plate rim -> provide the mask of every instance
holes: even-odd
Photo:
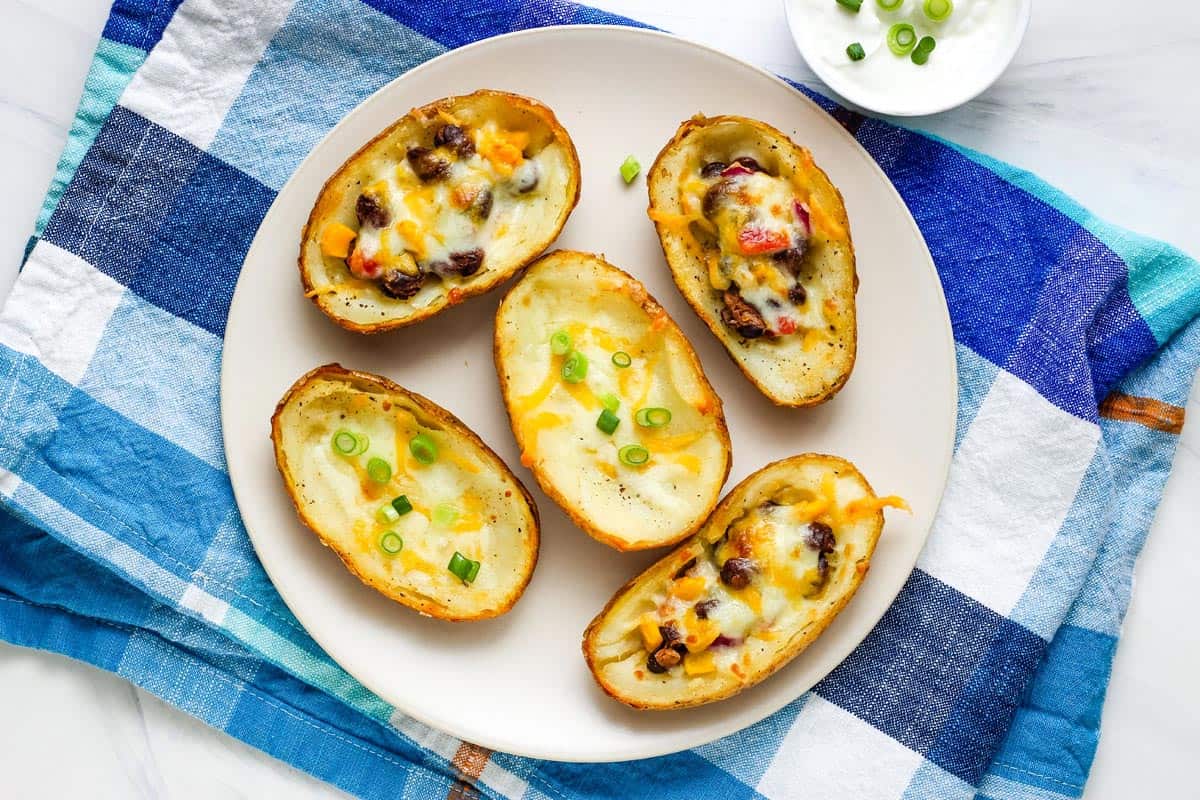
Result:
[[[891,195],[925,253],[922,261],[937,286],[939,327],[951,361],[950,434],[937,475],[939,487],[929,525],[921,534],[921,547],[914,558],[913,568],[924,550],[946,490],[957,431],[958,387],[956,346],[944,288],[924,236],[898,190],[867,150],[816,102],[786,80],[768,70],[709,45],[665,31],[617,24],[570,24],[530,28],[489,37],[448,50],[396,76],[363,99],[324,134],[297,165],[277,193],[243,259],[226,319],[233,318],[246,265],[261,245],[261,233],[276,212],[296,178],[338,132],[379,95],[390,90],[395,84],[464,52],[491,45],[496,41],[561,35],[574,32],[603,33],[634,38],[661,40],[695,49],[741,68],[748,68],[787,90],[790,94],[826,118]],[[235,503],[258,560],[288,610],[326,656],[341,669],[402,714],[433,730],[493,751],[536,760],[583,763],[607,763],[664,756],[696,748],[734,734],[764,720],[810,690],[811,686],[750,722],[714,736],[709,733],[681,737],[685,743],[663,747],[643,747],[620,751],[577,753],[516,746],[499,735],[465,737],[395,701],[391,693],[369,685],[343,664],[308,626],[289,600],[289,593],[282,588],[268,563],[260,556],[258,541],[241,511],[242,500],[238,486],[243,483],[226,434],[236,403],[226,401],[237,393],[226,359],[223,339],[220,379],[220,413],[222,446]],[[903,583],[888,603],[869,615],[870,625],[851,650],[856,649],[892,606],[903,587]],[[546,252],[554,250],[553,242]]]

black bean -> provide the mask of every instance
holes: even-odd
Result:
[[[673,622],[668,622],[667,624],[659,626],[659,632],[663,639],[665,645],[669,645],[681,639],[681,635],[678,629]]]
[[[677,580],[685,576],[697,563],[697,558],[694,557],[684,564],[674,573],[673,578]]]
[[[540,176],[538,167],[535,161],[527,160],[518,168],[514,172],[510,180],[513,187],[517,192],[522,194],[529,193],[538,186]]]
[[[775,252],[771,256],[773,260],[787,268],[793,276],[798,275],[803,267],[805,252],[803,245],[799,245],[787,249]]]
[[[724,307],[721,312],[722,321],[741,336],[747,339],[756,339],[767,333],[767,325],[760,312],[747,302],[735,291],[728,290],[723,293]]]
[[[660,674],[667,672],[667,668],[660,665],[657,660],[656,656],[658,651],[657,651],[648,655],[646,666],[649,671],[653,673]]]
[[[736,183],[731,179],[726,178],[714,183],[706,192],[702,201],[702,211],[705,217],[712,217],[725,200],[736,191]]]
[[[754,172],[761,172],[765,171],[761,166],[754,158],[745,156],[735,159],[734,163],[738,164]]]
[[[789,289],[788,294],[789,300],[797,306],[803,305],[806,301],[807,295],[806,291],[801,284],[795,284]]]
[[[475,219],[481,222],[486,220],[490,215],[493,204],[493,196],[491,190],[487,188],[483,188],[474,198],[467,212]]]
[[[830,526],[821,522],[811,522],[808,527],[808,531],[806,535],[806,544],[811,548],[817,550],[823,554],[833,552],[836,546],[836,539]]]
[[[484,251],[480,248],[476,248],[472,250],[456,252],[450,255],[450,261],[452,270],[456,273],[464,277],[470,276],[476,273],[481,267],[484,257]]]
[[[715,599],[708,599],[696,604],[694,610],[698,619],[707,619],[710,613],[719,605],[719,601]]]
[[[381,289],[386,295],[398,299],[411,299],[419,290],[423,282],[424,276],[419,273],[413,277],[398,270],[393,269],[385,272],[380,281]]]
[[[418,178],[425,182],[436,180],[443,178],[448,174],[450,166],[449,162],[435,154],[433,150],[423,147],[412,147],[407,152],[407,158]]]
[[[729,165],[723,162],[716,161],[705,164],[700,173],[702,177],[709,178],[718,175],[726,169]]]
[[[363,192],[357,199],[355,207],[356,215],[361,226],[369,226],[379,228],[387,226],[390,220],[390,215],[387,209],[383,207],[378,197],[373,194]]]
[[[755,564],[751,559],[736,557],[727,560],[722,567],[720,577],[724,584],[735,589],[742,589],[749,585],[755,571]]]
[[[475,146],[462,127],[456,125],[448,124],[438,129],[434,137],[435,146],[449,148],[458,154],[460,158],[469,158],[475,151]]]
[[[664,672],[677,665],[682,661],[682,655],[676,650],[670,647],[663,647],[654,653],[650,658],[650,662],[657,664]]]

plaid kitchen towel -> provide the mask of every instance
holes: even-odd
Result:
[[[0,636],[17,644],[59,652],[117,673],[226,732],[363,798],[483,795],[514,798],[676,797],[687,798],[1059,798],[1080,796],[1097,741],[1100,711],[1137,556],[1169,470],[1189,385],[1200,361],[1200,266],[1172,248],[1107,225],[1029,174],[931,137],[861,117],[814,96],[871,152],[905,198],[932,249],[949,304],[957,346],[961,401],[953,466],[939,517],[918,567],[885,617],[859,648],[812,691],[757,725],[713,744],[658,759],[609,766],[541,762],[485,751],[409,720],[356,683],[313,644],[276,595],[247,542],[226,475],[218,416],[218,371],[227,309],[244,253],[275,194],[301,158],[341,116],[386,81],[449,48],[509,30],[555,23],[634,23],[566,2],[522,0],[116,0],[21,275],[0,318],[0,503]]]

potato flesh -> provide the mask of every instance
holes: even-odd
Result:
[[[847,514],[846,505],[874,495],[861,476],[849,464],[836,459],[836,476],[827,463],[806,462],[796,466],[772,466],[752,477],[725,500],[699,534],[652,567],[618,595],[590,630],[584,646],[594,648],[591,664],[600,683],[620,700],[640,707],[663,708],[696,705],[724,697],[766,677],[796,655],[842,606],[861,578],[860,567],[868,562],[883,520],[877,509],[868,505],[867,513]],[[738,644],[709,646],[715,671],[689,676],[684,664],[657,675],[647,668],[648,653],[639,627],[649,618],[655,624],[672,624],[692,651],[715,631]],[[735,530],[757,529],[752,556],[760,569],[745,590],[723,585],[719,571],[727,558],[742,554],[734,548]],[[830,523],[836,539],[828,583],[816,588],[809,581],[818,553],[806,543],[810,521]],[[698,561],[685,576],[704,578],[704,589],[696,598],[684,600],[674,595],[675,574],[694,557]],[[698,618],[694,605],[714,598],[718,602],[706,621]],[[782,503],[765,515],[757,509],[767,499]],[[826,506],[839,510],[831,514],[820,505],[831,497]]]
[[[456,614],[497,607],[522,585],[530,568],[531,517],[519,488],[511,478],[496,471],[494,462],[450,427],[430,419],[417,407],[397,396],[353,388],[342,381],[328,380],[311,384],[285,407],[278,422],[283,448],[294,485],[296,503],[322,537],[367,582],[386,592],[427,599]],[[330,442],[339,429],[369,437],[369,450],[358,456],[336,454]],[[409,453],[408,440],[419,431],[434,439],[440,451],[436,463],[423,465]],[[446,568],[455,551],[482,563],[476,580],[468,586]],[[401,494],[408,497],[414,510],[389,523],[379,519],[376,512]],[[392,479],[384,486],[369,479],[365,467],[371,458],[380,458],[392,466]],[[381,537],[391,530],[403,539],[403,550],[394,556],[380,548]],[[438,505],[457,511],[457,519],[447,525],[433,520]]]
[[[506,400],[525,463],[531,464],[540,481],[551,486],[559,502],[607,536],[635,546],[676,541],[695,528],[714,505],[729,464],[719,405],[679,332],[658,327],[642,305],[644,290],[634,280],[592,258],[554,253],[533,267],[505,300],[497,317],[498,367],[504,375]],[[557,331],[568,331],[573,345],[589,360],[585,382],[571,386],[560,377],[562,358],[551,353],[550,337]],[[609,436],[595,425],[602,408],[600,399],[609,393],[620,399],[618,428]],[[634,422],[635,411],[650,406],[670,409],[672,421],[660,429],[641,427]],[[640,468],[623,464],[617,456],[621,446],[640,443],[650,451],[650,462]],[[611,359],[616,351],[628,352],[633,364],[622,370]]]

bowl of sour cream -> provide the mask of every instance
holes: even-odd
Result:
[[[910,116],[931,114],[953,108],[977,96],[997,80],[1015,56],[1030,20],[1032,0],[783,0],[789,27],[802,56],[820,79],[850,104],[885,115]]]

